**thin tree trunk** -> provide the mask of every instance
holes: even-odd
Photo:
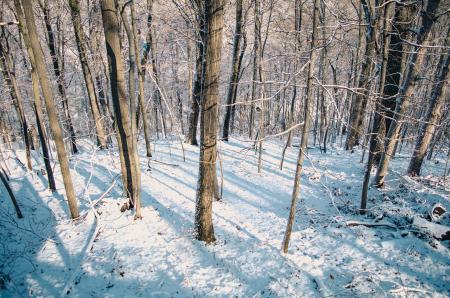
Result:
[[[32,50],[24,16],[21,5],[18,0],[14,0],[16,9],[17,17],[19,21],[19,30],[22,35],[24,42],[29,58],[31,66],[31,75],[32,87],[34,102],[34,109],[39,138],[42,150],[43,158],[45,166],[49,184],[49,188],[52,192],[56,190],[56,185],[53,172],[53,169],[51,165],[49,147],[47,143],[48,139],[44,123],[42,109],[42,104],[40,96],[39,84],[39,80],[36,68],[35,66],[36,64]]]
[[[59,59],[59,56],[56,49],[54,33],[50,21],[50,17],[49,13],[48,0],[44,0],[44,4],[40,3],[43,11],[44,17],[44,22],[48,36],[48,47],[52,58],[53,70],[57,81],[58,91],[61,97],[65,118],[66,123],[66,127],[69,132],[70,136],[70,141],[72,153],[74,154],[78,153],[78,148],[77,148],[75,131],[73,125],[71,115],[69,109],[68,101],[66,93],[66,89],[64,85],[64,73],[62,70]]]
[[[92,114],[95,125],[97,137],[97,143],[100,149],[104,149],[107,148],[107,141],[102,118],[98,103],[94,82],[88,65],[86,45],[87,43],[87,39],[84,30],[83,30],[80,12],[80,0],[69,0],[69,3],[72,20],[79,57],[80,62],[87,91]]]
[[[192,145],[198,145],[197,138],[197,127],[199,116],[200,106],[203,96],[203,74],[205,66],[205,31],[206,29],[204,11],[202,0],[196,0],[197,11],[197,15],[198,31],[196,35],[197,41],[196,47],[197,51],[193,89],[192,96],[192,100],[191,107],[189,115],[189,126],[188,133],[185,139],[185,142]]]
[[[237,91],[240,69],[240,57],[239,53],[241,40],[242,36],[242,22],[243,18],[242,9],[242,0],[236,0],[236,12],[235,31],[233,43],[232,62],[232,68],[227,94],[226,104],[227,102],[226,110],[223,127],[222,139],[227,142],[229,138],[230,125],[232,106],[234,104],[233,100]]]
[[[27,167],[29,171],[32,171],[32,163],[31,159],[30,146],[30,140],[28,132],[28,122],[25,114],[23,101],[22,96],[18,88],[16,79],[15,74],[12,69],[13,65],[11,59],[10,54],[5,51],[2,44],[0,42],[0,65],[2,69],[4,79],[10,90],[10,94],[16,108],[17,113],[22,127],[22,133],[25,145],[26,159]]]
[[[313,29],[311,41],[310,60],[308,68],[307,87],[307,97],[305,101],[304,114],[304,122],[299,151],[294,182],[290,211],[287,225],[282,247],[283,252],[287,254],[295,218],[295,214],[300,191],[300,179],[306,152],[311,122],[313,98],[314,95],[313,90],[314,70],[317,57],[316,47],[317,43],[316,37],[317,33],[317,28],[319,21],[319,4],[320,0],[314,0],[313,21],[312,25]]]
[[[361,0],[367,26],[366,27],[366,44],[365,53],[358,85],[359,91],[356,95],[354,102],[352,103],[352,107],[349,124],[349,131],[346,142],[346,150],[352,150],[354,146],[358,145],[363,132],[363,126],[368,99],[368,95],[370,87],[370,77],[372,70],[372,56],[374,55],[375,45],[375,29],[377,26],[377,17],[375,12],[371,12],[368,4],[366,0]]]

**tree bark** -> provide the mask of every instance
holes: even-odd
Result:
[[[439,70],[436,76],[436,85],[434,86],[429,105],[426,115],[421,126],[419,136],[417,140],[412,158],[411,158],[407,172],[409,176],[419,176],[424,157],[429,146],[435,129],[442,115],[445,102],[447,99],[447,88],[450,78],[449,72],[450,56],[448,53],[441,55],[439,62]],[[447,33],[447,45],[448,43],[449,35]]]
[[[223,21],[223,14],[224,0],[204,0],[206,32],[206,36],[205,70],[204,74],[205,84],[205,93],[204,99],[201,103],[201,109],[200,130],[201,128],[200,143],[199,174],[197,189],[195,220],[196,235],[197,239],[209,243],[215,241],[214,232],[212,221],[212,203],[216,186],[215,179],[217,148],[218,107],[219,101],[219,85],[221,53]]]
[[[48,0],[44,0],[44,4],[40,3],[43,11],[44,17],[44,22],[46,29],[48,37],[48,46],[52,60],[53,68],[54,73],[57,81],[58,91],[61,98],[65,117],[66,125],[67,130],[69,131],[70,137],[71,150],[73,154],[79,153],[76,142],[76,136],[72,121],[70,112],[66,93],[66,89],[64,85],[64,73],[61,69],[61,67],[55,43],[55,39],[53,30],[51,26],[49,13]]]
[[[287,254],[295,217],[296,208],[300,192],[300,179],[302,172],[308,140],[311,123],[313,98],[314,95],[313,90],[314,70],[317,57],[316,44],[317,46],[317,27],[319,23],[319,4],[320,0],[314,0],[313,21],[312,27],[313,27],[311,42],[310,59],[308,68],[307,87],[307,96],[305,101],[304,114],[304,123],[301,138],[301,143],[298,156],[291,203],[289,216],[282,247],[283,252]]]
[[[32,88],[34,100],[34,109],[39,138],[42,150],[43,158],[49,184],[49,188],[52,192],[56,190],[56,185],[50,159],[50,155],[48,143],[48,139],[44,123],[42,109],[42,104],[40,96],[39,84],[39,80],[36,68],[36,64],[33,53],[23,11],[19,0],[14,0],[18,21],[19,19],[19,30],[22,35],[30,61],[31,69],[31,74]]]
[[[0,65],[2,69],[4,79],[10,90],[10,94],[14,104],[15,108],[22,127],[22,133],[25,145],[26,159],[27,167],[29,171],[32,171],[31,151],[31,147],[30,140],[28,132],[28,122],[26,117],[24,108],[23,99],[19,89],[17,85],[15,74],[12,69],[13,65],[11,59],[10,53],[6,52],[1,42],[0,43]]]
[[[64,145],[62,131],[58,119],[54,100],[48,75],[45,66],[45,61],[41,46],[38,39],[31,0],[21,0],[31,47],[35,63],[34,67],[36,68],[42,92],[45,102],[50,124],[56,147],[58,158],[60,165],[63,181],[65,188],[69,207],[72,218],[77,218],[79,214],[77,202],[70,172],[69,162]]]
[[[87,91],[92,114],[94,120],[97,136],[97,144],[101,150],[107,148],[107,141],[102,118],[98,102],[93,79],[88,65],[86,45],[87,43],[87,39],[84,30],[83,30],[80,12],[80,0],[69,0],[69,4],[71,15],[80,62]]]
[[[136,217],[139,217],[138,211],[140,208],[140,193],[139,182],[140,168],[136,161],[135,154],[136,147],[134,145],[132,126],[130,118],[129,102],[126,93],[123,62],[121,55],[121,50],[119,32],[119,22],[115,5],[114,0],[101,0],[102,17],[109,65],[111,92],[114,109],[117,134],[118,141],[122,156],[121,164],[126,173],[126,177],[121,177],[126,185],[130,200],[130,207],[136,207]]]
[[[393,121],[391,122],[387,136],[387,142],[379,164],[375,178],[375,185],[378,187],[383,187],[387,173],[390,160],[393,155],[400,131],[402,127],[402,122],[409,107],[410,103],[410,98],[414,90],[414,88],[418,79],[418,72],[422,64],[424,53],[426,48],[422,46],[435,20],[435,13],[441,0],[434,0],[426,3],[420,26],[417,32],[417,40],[409,56],[399,91],[396,97],[396,105],[395,112],[393,116]]]
[[[226,104],[227,102],[226,110],[223,127],[222,139],[227,142],[229,138],[230,125],[232,106],[234,103],[235,96],[234,96],[237,92],[238,83],[241,63],[240,62],[240,57],[239,53],[242,36],[242,23],[243,19],[242,8],[243,7],[242,0],[236,0],[236,9],[235,30],[233,42],[232,61],[232,68],[227,94]]]

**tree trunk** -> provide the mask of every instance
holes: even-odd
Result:
[[[354,146],[358,145],[363,132],[363,126],[368,99],[368,95],[370,87],[370,78],[372,70],[372,60],[375,49],[375,29],[377,26],[377,17],[375,12],[371,12],[368,4],[365,0],[361,1],[367,25],[366,30],[366,45],[362,67],[358,85],[358,92],[352,105],[349,124],[349,131],[346,142],[346,150],[352,150]]]
[[[402,70],[402,64],[403,56],[406,55],[404,50],[406,42],[404,42],[407,38],[415,16],[417,8],[417,4],[405,4],[406,0],[396,4],[394,16],[392,23],[392,29],[389,34],[390,40],[387,62],[385,83],[382,91],[383,93],[383,100],[380,108],[383,117],[380,122],[379,128],[377,132],[379,137],[376,144],[377,152],[374,158],[374,164],[378,166],[384,149],[384,138],[389,127],[392,121],[393,113],[396,104],[395,99],[399,91],[400,81]]]
[[[240,57],[239,53],[241,40],[242,30],[242,22],[243,18],[242,9],[242,0],[236,0],[236,10],[235,31],[233,43],[232,62],[232,68],[227,94],[226,104],[227,102],[226,110],[223,127],[223,132],[222,137],[224,141],[228,141],[229,137],[230,125],[232,106],[234,103],[235,95],[237,91],[240,69]]]
[[[419,176],[421,168],[427,149],[430,144],[434,131],[441,117],[446,100],[448,100],[447,95],[447,87],[450,79],[449,72],[450,55],[448,54],[442,54],[438,64],[439,66],[439,70],[436,76],[437,85],[433,87],[433,91],[430,100],[429,107],[420,130],[419,136],[417,140],[412,158],[411,158],[407,172],[411,176]],[[447,33],[447,45],[448,43],[449,35]]]
[[[136,217],[140,217],[139,211],[140,209],[140,189],[139,185],[140,179],[140,168],[136,158],[137,150],[130,117],[129,102],[127,99],[124,74],[124,68],[122,59],[119,32],[119,22],[115,5],[113,0],[101,0],[102,16],[106,46],[109,64],[111,92],[114,109],[119,149],[122,151],[124,168],[126,172],[125,180],[123,176],[124,185],[126,183],[130,199],[130,207],[136,207]],[[131,42],[131,48],[133,47]]]
[[[79,215],[77,202],[70,172],[69,162],[64,145],[62,131],[57,116],[54,100],[48,75],[46,71],[44,55],[38,39],[31,0],[21,0],[23,7],[30,44],[34,59],[35,65],[31,66],[36,68],[42,92],[45,102],[50,124],[56,147],[58,158],[60,164],[63,181],[65,188],[69,207],[72,218],[77,218]],[[20,5],[18,2],[15,6]]]
[[[212,221],[212,203],[216,186],[215,179],[217,148],[218,107],[219,101],[219,86],[221,54],[224,5],[224,0],[204,0],[206,32],[205,46],[206,50],[205,57],[205,69],[204,76],[205,82],[204,99],[201,103],[201,109],[200,130],[201,128],[200,143],[199,174],[197,189],[195,220],[196,235],[197,239],[209,243],[215,241],[214,232]]]
[[[441,0],[436,0],[427,2],[417,34],[417,41],[413,47],[413,51],[409,55],[407,64],[399,91],[398,95],[396,97],[396,105],[395,112],[393,116],[393,121],[391,122],[387,136],[387,142],[379,164],[375,178],[375,185],[378,187],[383,187],[390,160],[393,155],[400,131],[402,127],[402,122],[410,104],[410,98],[414,90],[414,88],[418,79],[418,72],[422,64],[424,53],[426,48],[422,46],[435,20],[435,13]]]
[[[257,86],[259,66],[261,62],[261,49],[260,51],[261,43],[261,30],[260,7],[260,0],[254,0],[254,19],[255,17],[254,26],[254,36],[253,71],[252,78],[251,101],[250,106],[249,129],[249,139],[252,139],[253,133],[253,128],[255,120],[255,104],[257,92],[258,84]]]
[[[22,133],[25,145],[26,159],[27,167],[29,171],[33,171],[32,170],[31,152],[30,154],[31,147],[30,140],[28,132],[28,122],[25,114],[22,96],[18,88],[15,73],[12,69],[13,65],[11,59],[10,53],[6,52],[1,42],[0,43],[0,66],[1,66],[4,79],[10,90],[10,94],[14,104],[19,119],[22,127]]]
[[[107,142],[101,113],[99,107],[93,79],[88,65],[86,45],[87,43],[87,39],[82,26],[80,11],[80,0],[69,0],[70,11],[74,29],[76,42],[79,55],[79,58],[88,95],[92,114],[94,120],[97,136],[97,144],[101,150],[107,148]]]
[[[43,158],[45,166],[49,184],[49,188],[52,192],[56,190],[56,185],[50,159],[49,147],[47,143],[48,139],[44,123],[43,121],[42,104],[40,96],[39,84],[39,80],[37,72],[35,65],[36,65],[34,58],[28,33],[25,20],[20,2],[18,0],[14,0],[18,21],[19,19],[19,30],[22,35],[26,48],[29,58],[31,66],[31,72],[32,88],[34,100],[34,109],[39,138],[42,150]]]
[[[361,196],[360,213],[363,214],[366,212],[368,191],[369,184],[372,168],[375,163],[374,161],[379,150],[380,138],[378,134],[382,120],[381,115],[381,107],[383,96],[383,92],[386,79],[387,65],[389,45],[389,33],[391,29],[390,20],[392,9],[395,5],[395,3],[387,3],[384,8],[383,27],[383,34],[382,63],[380,72],[379,89],[379,95],[376,99],[375,104],[375,111],[371,131],[369,145],[369,153],[364,176]],[[389,0],[384,0],[383,3],[385,3]]]
[[[61,67],[58,54],[56,49],[54,33],[50,21],[50,17],[49,13],[48,0],[44,0],[44,2],[41,6],[44,16],[44,22],[48,36],[48,46],[52,59],[53,69],[57,82],[58,87],[58,91],[61,97],[64,113],[65,117],[66,127],[69,132],[70,136],[70,141],[72,153],[74,154],[78,153],[78,148],[77,148],[75,131],[73,126],[66,93],[66,89],[64,85],[64,73],[61,69]]]
[[[295,214],[300,190],[300,179],[303,167],[308,140],[312,114],[313,95],[314,96],[313,90],[314,70],[317,57],[316,45],[317,43],[316,37],[317,33],[317,28],[319,21],[319,4],[320,0],[314,0],[313,21],[312,25],[313,29],[311,41],[310,60],[308,68],[307,87],[307,96],[305,101],[304,114],[304,123],[301,137],[301,141],[296,168],[292,198],[287,226],[282,246],[283,253],[287,253],[290,239],[295,218]]]
[[[201,0],[196,0],[197,12],[197,21],[198,25],[196,50],[197,52],[195,70],[193,89],[192,96],[192,102],[188,120],[189,124],[188,134],[186,135],[185,142],[192,145],[198,145],[197,138],[197,127],[199,116],[199,108],[202,100],[204,87],[203,86],[203,74],[205,66],[205,33],[206,29],[204,12],[203,4]]]

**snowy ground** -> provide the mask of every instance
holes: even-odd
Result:
[[[206,246],[193,238],[192,233],[198,166],[198,147],[185,145],[186,159],[185,163],[179,142],[156,142],[150,171],[146,160],[142,158],[142,182],[143,220],[134,221],[132,212],[121,213],[120,164],[116,153],[94,151],[89,144],[84,143],[82,153],[71,158],[72,171],[83,219],[75,222],[69,220],[68,210],[62,196],[62,181],[56,166],[60,194],[53,194],[46,190],[46,179],[36,174],[26,173],[12,157],[7,161],[11,170],[11,185],[16,194],[25,218],[18,220],[2,184],[0,189],[0,297],[53,296],[99,297],[171,297],[214,296],[262,297],[395,296],[427,296],[446,297],[450,295],[450,253],[447,244],[413,232],[410,223],[412,216],[425,216],[437,201],[450,211],[449,190],[432,184],[409,180],[398,174],[404,172],[408,159],[401,156],[393,161],[386,190],[370,190],[369,215],[357,215],[363,171],[360,152],[350,154],[339,149],[331,149],[325,155],[312,147],[302,178],[301,193],[289,254],[284,255],[280,250],[290,203],[298,147],[288,149],[283,172],[278,169],[283,144],[276,141],[265,143],[263,173],[257,174],[257,158],[253,151],[245,148],[251,144],[233,140],[229,143],[220,143],[224,177],[223,201],[214,203],[213,220],[217,241],[215,245]],[[394,224],[398,229],[383,227],[346,226],[348,220]],[[443,164],[425,164],[424,174],[442,175]],[[95,214],[89,206],[100,198]]]

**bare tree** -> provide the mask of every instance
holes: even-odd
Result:
[[[119,21],[117,16],[117,12],[114,0],[101,0],[102,17],[109,65],[111,91],[115,117],[118,143],[122,158],[121,163],[125,177],[121,177],[130,198],[128,207],[132,208],[136,206],[136,218],[141,218],[140,193],[140,168],[135,155],[137,149],[134,145],[132,126],[130,118],[129,102],[127,97],[125,85],[124,68],[122,59],[119,32]]]
[[[88,65],[86,45],[87,45],[87,39],[82,25],[80,11],[80,0],[69,0],[69,3],[72,20],[79,57],[80,62],[87,91],[92,114],[94,120],[97,136],[97,143],[101,150],[107,148],[106,135],[104,128],[103,121],[98,103],[94,82]]]
[[[31,66],[36,69],[45,103],[52,133],[55,143],[66,193],[67,198],[72,219],[79,216],[78,206],[70,172],[69,162],[64,145],[62,131],[58,119],[54,99],[45,65],[44,55],[38,39],[31,0],[21,0],[23,10],[30,42],[31,49],[33,54],[35,65]]]
[[[295,214],[300,191],[300,178],[302,173],[303,165],[305,159],[311,121],[312,115],[312,107],[314,94],[313,89],[314,71],[317,58],[317,52],[316,48],[317,42],[317,27],[319,23],[319,4],[320,0],[314,0],[312,32],[311,43],[310,58],[308,70],[307,85],[307,95],[304,108],[304,121],[297,163],[290,209],[285,235],[283,240],[282,249],[284,253],[288,252],[289,243],[295,218]]]
[[[214,180],[216,168],[217,142],[218,113],[219,95],[219,84],[222,40],[223,16],[224,0],[204,0],[203,6],[205,10],[205,19],[206,31],[205,48],[204,98],[201,104],[200,127],[201,132],[200,141],[199,175],[197,189],[195,220],[196,237],[200,240],[209,243],[215,241],[214,232],[212,221],[212,203],[216,184]]]
[[[449,69],[450,59],[450,55],[447,53],[441,55],[438,65],[440,66],[436,75],[436,85],[433,89],[430,99],[430,102],[424,119],[420,129],[419,136],[416,143],[413,155],[410,161],[409,166],[407,171],[410,176],[419,176],[421,168],[427,149],[429,146],[435,129],[442,115],[446,99],[448,100],[447,88],[450,80]],[[450,36],[449,37],[450,29],[447,35],[447,40],[446,44],[448,45]]]

